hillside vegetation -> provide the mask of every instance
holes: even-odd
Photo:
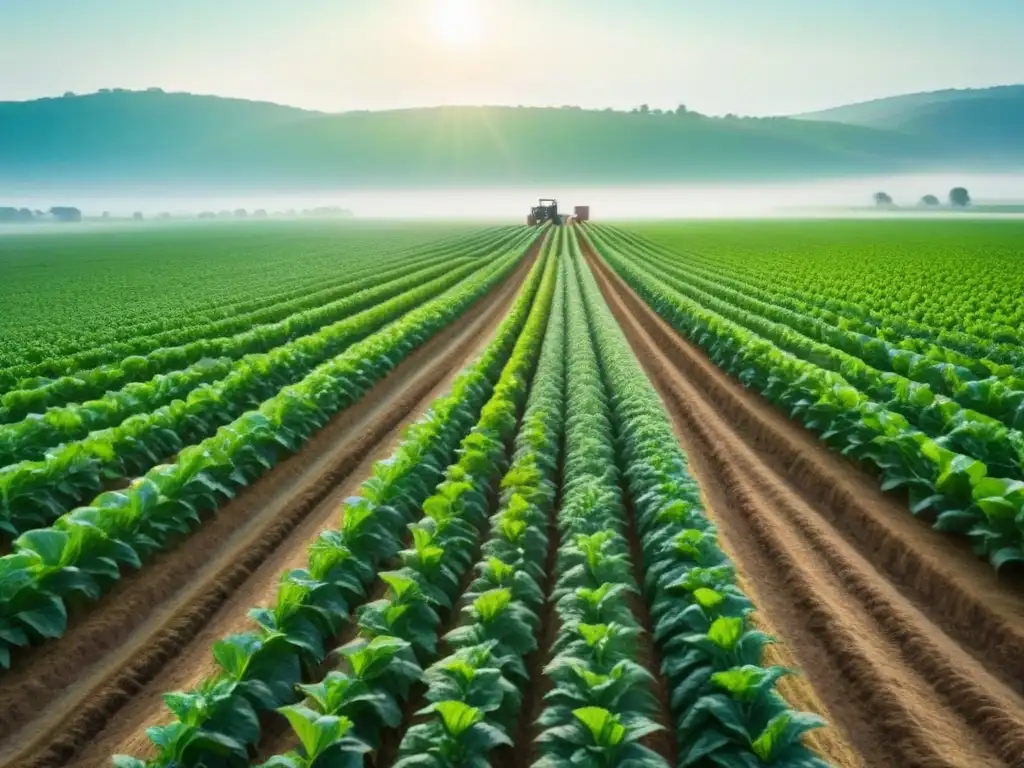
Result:
[[[263,103],[157,92],[118,92],[0,104],[0,181],[14,186],[124,184],[317,187],[322,186],[422,186],[558,183],[627,183],[718,180],[735,181],[929,170],[939,167],[977,168],[998,153],[999,168],[1024,160],[1021,120],[1001,119],[1002,114],[1020,114],[1022,100],[1007,97],[925,102],[877,124],[861,125],[788,118],[711,118],[691,112],[678,113],[593,111],[570,108],[456,107],[328,114]]]

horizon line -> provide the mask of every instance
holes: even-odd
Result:
[[[587,107],[569,104],[476,104],[454,103],[412,105],[382,109],[349,109],[334,111],[300,106],[275,101],[214,93],[204,93],[182,90],[171,90],[158,86],[136,89],[111,86],[88,92],[67,91],[58,95],[46,95],[23,99],[0,99],[0,104],[26,104],[44,101],[114,95],[156,93],[172,96],[191,96],[266,105],[303,112],[313,115],[338,116],[353,114],[369,114],[436,109],[468,108],[539,109],[564,109],[568,108],[591,112],[615,112],[629,114],[638,109],[642,104],[632,108],[604,107]],[[1024,87],[1024,83],[1000,83],[987,86],[943,89],[890,94],[860,101],[843,103],[828,107],[797,113],[775,114],[744,114],[733,112],[718,114],[689,110],[692,114],[715,118],[729,117],[763,119],[794,119],[802,116],[823,113],[839,109],[876,103],[888,100],[922,95],[977,91],[986,91],[1004,88]],[[671,112],[675,109],[648,105],[651,111]]]

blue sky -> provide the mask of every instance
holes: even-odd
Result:
[[[90,91],[103,87],[162,88],[266,100],[331,111],[465,103],[632,107],[644,103],[660,107],[688,106],[706,113],[787,114],[904,92],[1024,82],[1024,0],[497,0],[0,0],[0,101]]]

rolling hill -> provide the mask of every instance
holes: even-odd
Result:
[[[1020,157],[1024,144],[1024,85],[1010,85],[979,89],[955,89],[903,95],[854,104],[797,116],[805,120],[835,122],[900,133],[929,140],[951,155],[962,154],[977,158],[1002,157]]]
[[[571,108],[453,107],[331,114],[264,103],[187,94],[121,91],[20,102],[0,102],[0,183],[11,189],[58,185],[68,187],[126,185],[313,189],[318,188],[534,184],[544,182],[609,184],[802,179],[825,176],[920,171],[941,168],[970,169],[986,163],[1024,167],[1020,87],[1011,95],[948,98],[925,94],[788,118],[718,118],[695,114],[594,111]]]

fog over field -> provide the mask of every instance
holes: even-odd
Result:
[[[120,218],[141,210],[149,219],[165,211],[176,217],[193,217],[202,211],[266,210],[271,213],[325,206],[344,207],[360,218],[474,218],[514,222],[522,218],[538,197],[555,197],[567,213],[577,204],[589,204],[596,219],[739,217],[833,215],[848,207],[850,215],[870,214],[873,193],[885,190],[898,206],[914,214],[921,196],[934,193],[943,203],[952,186],[966,186],[976,204],[1024,203],[1024,174],[986,175],[946,172],[925,175],[823,179],[815,182],[638,186],[546,187],[479,189],[422,189],[322,191],[282,194],[271,192],[232,193],[190,192],[130,195],[123,189],[103,192],[68,189],[30,191],[9,201],[0,198],[0,205],[24,205],[45,210],[54,205],[73,205],[81,208],[86,217],[100,216],[104,211]]]

